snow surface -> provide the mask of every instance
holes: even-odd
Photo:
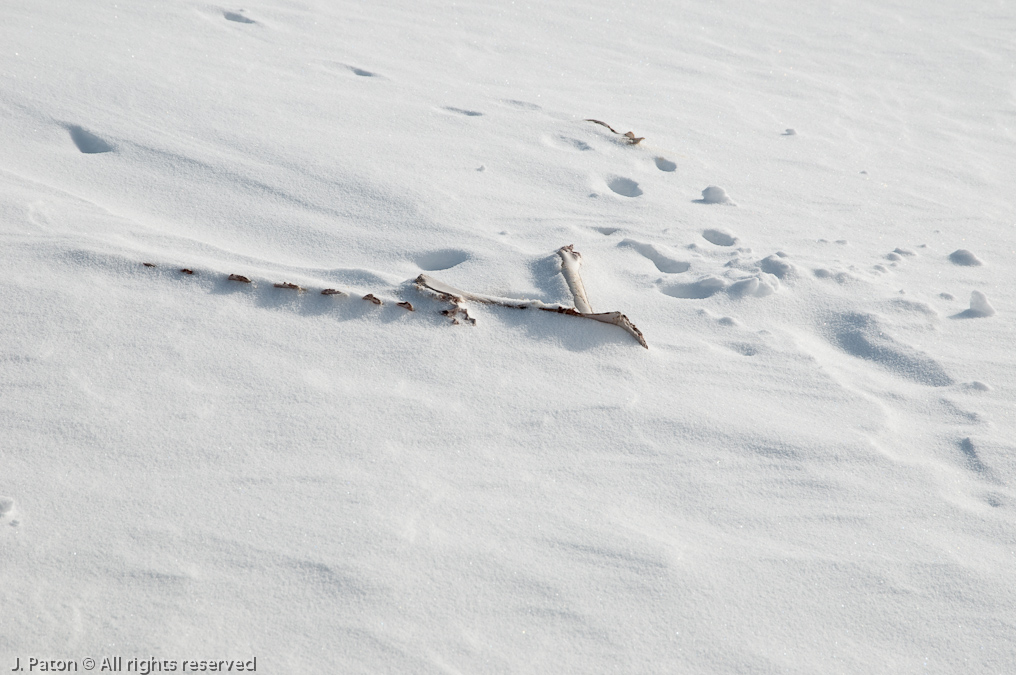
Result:
[[[0,263],[0,668],[28,658],[252,658],[265,673],[371,673],[1010,673],[1016,660],[1016,371],[1014,367],[1016,123],[1016,10],[1007,2],[682,2],[346,2],[261,0],[238,7],[192,2],[6,0],[0,10]],[[472,293],[573,305],[556,250],[571,243],[582,256],[581,278],[594,312],[623,311],[646,336],[648,352],[618,327],[547,312],[469,304],[476,325],[451,323],[446,304],[411,285],[420,272]],[[704,186],[721,186],[737,207],[700,203]]]

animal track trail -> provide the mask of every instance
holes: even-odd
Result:
[[[631,239],[624,239],[617,246],[631,248],[652,262],[660,272],[671,274],[683,273],[690,269],[690,263],[678,260],[663,252],[654,245]]]

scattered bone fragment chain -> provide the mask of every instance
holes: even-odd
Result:
[[[523,310],[534,309],[588,319],[617,326],[631,335],[644,347],[648,349],[648,345],[641,331],[621,312],[594,312],[586,294],[579,272],[582,257],[571,245],[560,248],[557,252],[561,260],[561,272],[573,297],[574,307],[557,304],[550,304],[537,300],[504,298],[466,292],[445,284],[423,273],[415,281],[416,287],[421,291],[451,304],[452,308],[443,310],[441,314],[450,318],[453,325],[476,324],[476,319],[470,315],[465,305],[466,301]],[[289,282],[273,283],[275,288],[305,292],[305,288]],[[237,274],[228,274],[228,280],[248,284],[252,283],[250,278]],[[327,288],[319,292],[323,295],[349,296],[345,292],[332,288]],[[380,306],[384,302],[372,293],[368,293],[361,299]],[[399,301],[396,305],[414,313],[415,307],[408,301]],[[179,272],[189,275],[196,274],[191,268],[182,268]],[[158,266],[149,262],[143,262],[144,267],[153,268]]]

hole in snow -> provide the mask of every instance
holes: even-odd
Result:
[[[463,251],[454,249],[444,249],[418,255],[415,259],[416,264],[422,269],[426,271],[436,271],[445,270],[460,264],[469,259],[469,254]]]
[[[638,197],[644,193],[639,187],[638,183],[628,178],[620,177],[614,177],[607,180],[607,184],[610,189],[617,194],[631,198]]]

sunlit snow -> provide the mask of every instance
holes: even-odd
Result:
[[[0,669],[37,659],[256,659],[261,673],[1007,673],[1016,661],[1016,365],[1013,316],[1016,303],[1016,8],[1006,3],[886,2],[347,2],[263,0],[237,7],[194,2],[5,0],[0,14]]]

